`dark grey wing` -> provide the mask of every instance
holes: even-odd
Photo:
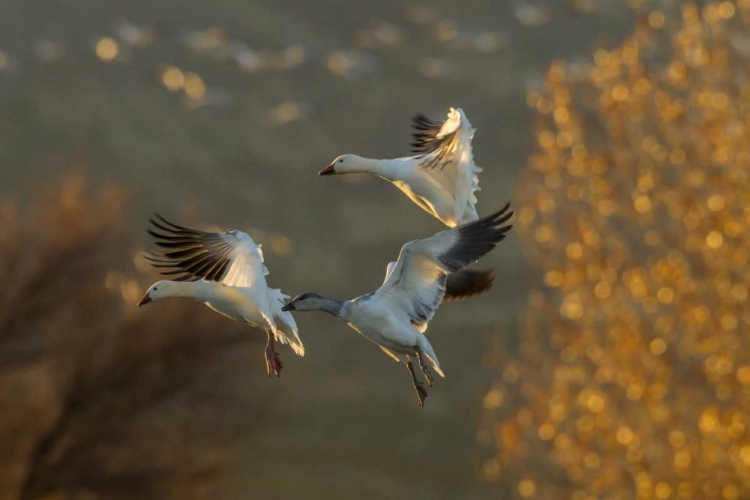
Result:
[[[477,270],[463,269],[447,275],[445,286],[445,293],[443,298],[443,302],[465,299],[489,291],[492,287],[495,276],[494,270]]]

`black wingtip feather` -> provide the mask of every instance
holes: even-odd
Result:
[[[181,243],[187,243],[195,241],[195,237],[191,237],[186,235],[174,236],[158,233],[148,228],[147,233],[156,239],[170,242]]]
[[[437,150],[452,139],[450,136],[438,138],[437,137],[444,123],[432,120],[423,114],[417,113],[412,117],[413,127],[417,132],[412,133],[413,140],[410,144],[412,153],[423,154],[430,154]]]
[[[507,203],[502,209],[485,217],[463,225],[456,228],[459,234],[458,240],[454,246],[440,258],[449,269],[455,271],[482,257],[492,250],[504,238],[513,225],[504,225],[513,215],[513,211],[508,212],[511,203]]]
[[[220,281],[226,273],[230,260],[228,256],[232,249],[231,245],[227,244],[219,234],[205,232],[192,229],[172,223],[155,212],[152,217],[148,219],[154,230],[150,228],[146,231],[154,239],[155,251],[148,250],[144,258],[163,275],[168,276],[180,275],[174,281],[195,281],[201,279]]]
[[[166,232],[174,237],[187,237],[191,235],[178,231],[163,224],[153,219],[149,219],[149,221],[153,226],[162,231]]]
[[[154,215],[163,223],[174,228],[172,231],[176,231],[183,232],[191,234],[200,234],[200,231],[199,231],[181,226],[175,224],[167,220],[163,217],[157,214]]]

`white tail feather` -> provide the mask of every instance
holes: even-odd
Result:
[[[277,325],[277,329],[275,333],[276,340],[282,344],[288,344],[298,356],[304,356],[305,349],[298,332],[298,328],[292,314],[281,310],[284,304],[284,299],[289,299],[288,295],[284,294],[278,289],[268,288],[269,299],[274,318]]]

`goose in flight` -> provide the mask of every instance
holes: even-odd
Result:
[[[415,357],[425,379],[431,387],[433,379],[428,363],[442,378],[444,374],[434,350],[424,334],[438,307],[445,298],[447,288],[456,286],[456,281],[471,280],[464,266],[488,254],[513,226],[505,224],[512,216],[508,204],[503,209],[484,218],[452,229],[444,230],[430,237],[409,242],[402,247],[397,262],[388,265],[384,282],[378,290],[348,301],[335,300],[313,293],[300,294],[282,308],[283,311],[324,311],[337,317],[366,338],[372,341],[396,361],[404,363],[409,370],[419,405],[423,406],[427,393],[422,383],[418,381],[412,362]],[[463,295],[467,287],[458,285],[447,298],[454,299]]]
[[[141,306],[159,300],[170,298],[190,298],[204,304],[220,314],[263,330],[268,334],[265,355],[268,375],[280,376],[282,365],[275,347],[275,341],[289,345],[297,355],[304,356],[305,350],[298,333],[298,329],[292,314],[281,310],[285,299],[290,298],[278,289],[269,288],[264,277],[268,274],[260,245],[256,245],[248,234],[234,229],[224,232],[204,232],[176,225],[157,215],[155,219],[149,219],[154,228],[147,231],[154,239],[158,250],[146,257],[154,268],[158,268],[162,275],[175,277],[154,283],[137,305]]]
[[[475,131],[462,110],[451,108],[444,122],[434,121],[420,114],[413,117],[414,141],[411,145],[414,156],[394,159],[370,159],[351,154],[345,154],[338,157],[327,167],[319,171],[319,175],[328,175],[354,173],[372,173],[392,183],[406,194],[413,202],[449,227],[454,227],[477,220],[479,216],[475,207],[477,200],[475,193],[480,190],[478,176],[482,169],[474,163],[471,143]]]

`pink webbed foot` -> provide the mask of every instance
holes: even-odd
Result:
[[[283,367],[279,355],[275,350],[275,343],[273,333],[268,333],[268,340],[265,352],[265,357],[268,377],[276,375],[278,378]]]

